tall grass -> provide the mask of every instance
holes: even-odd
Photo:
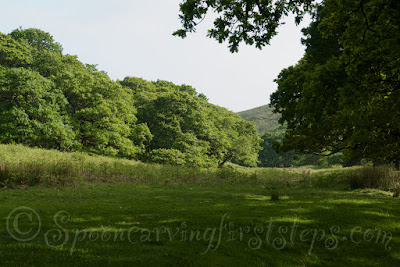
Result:
[[[377,167],[365,167],[348,173],[348,178],[351,189],[368,188],[372,188],[385,190],[389,191],[398,191],[400,188],[400,175],[393,170],[390,166],[381,166]]]
[[[28,147],[21,145],[0,145],[0,187],[12,187],[18,185],[55,184],[76,184],[83,181],[93,182],[97,181],[113,183],[114,182],[127,181],[147,183],[160,183],[193,182],[206,183],[213,182],[263,184],[270,184],[285,185],[294,179],[304,179],[304,172],[291,172],[278,169],[230,167],[220,168],[188,168],[180,166],[163,165],[142,163],[138,161],[100,156],[92,156],[85,153],[77,152],[67,153],[54,150],[48,150]]]

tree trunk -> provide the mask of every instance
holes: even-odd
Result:
[[[225,159],[220,163],[219,163],[218,167],[221,168],[228,160],[229,159]]]

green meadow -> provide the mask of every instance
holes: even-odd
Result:
[[[400,266],[400,1],[390,0],[282,0],[278,1],[254,0],[180,0],[171,18],[180,21],[179,28],[167,18],[172,9],[163,2],[139,5],[139,1],[124,1],[79,5],[69,3],[56,7],[46,2],[12,5],[10,0],[2,6],[3,31],[20,26],[8,33],[0,33],[0,266],[361,266]],[[245,52],[244,57],[230,57],[198,40],[179,47],[165,36],[184,38],[194,32],[210,12],[212,21],[206,22],[207,36],[227,45],[230,52],[235,53],[245,44],[261,49],[271,43],[288,19],[309,24],[302,29],[304,56],[293,56],[299,52],[283,34],[280,53],[270,50],[264,55]],[[230,108],[258,103],[270,104],[238,113],[212,103],[229,103]],[[200,88],[159,79],[151,81],[134,76],[121,76],[130,73],[146,77],[166,77],[174,81],[195,82]],[[22,25],[41,25],[66,42],[66,50],[47,32]],[[274,72],[277,88],[273,93],[268,82]],[[269,101],[258,93],[260,88],[269,92]],[[95,57],[99,65],[80,61]],[[82,55],[70,55],[67,51],[82,51]],[[107,67],[111,75],[97,66]]]
[[[200,169],[142,163],[81,153],[66,153],[50,150],[28,148],[21,145],[0,145],[0,218],[0,265],[12,266],[29,265],[124,265],[147,266],[151,265],[238,266],[395,266],[400,263],[400,201],[389,188],[373,189],[351,189],[352,185],[349,180],[362,170],[358,168],[312,169],[245,168],[234,166],[211,169]]]

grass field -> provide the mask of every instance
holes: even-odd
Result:
[[[348,169],[320,170],[235,169],[205,170],[141,164],[136,162],[77,154],[26,148],[21,146],[0,146],[0,181],[3,187],[0,191],[0,266],[31,265],[102,265],[167,266],[176,265],[217,266],[400,266],[400,201],[389,192],[373,189],[351,190],[347,178]],[[29,173],[28,178],[24,178],[23,172]],[[273,195],[279,200],[270,200]]]

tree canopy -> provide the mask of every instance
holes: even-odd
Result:
[[[377,162],[400,161],[400,109],[400,75],[398,63],[400,59],[400,2],[379,0],[377,1],[325,1],[316,12],[314,20],[309,27],[303,30],[305,36],[306,54],[298,64],[282,71],[277,79],[278,89],[270,98],[276,112],[282,113],[282,122],[286,122],[288,126],[282,147],[285,151],[294,148],[300,151],[318,153],[343,151],[350,159],[365,158]]]
[[[171,82],[161,80],[150,82],[140,78],[129,77],[116,81],[111,80],[106,73],[98,70],[95,65],[83,64],[74,56],[63,54],[61,45],[56,42],[50,34],[37,29],[20,29],[7,34],[0,33],[0,143],[19,143],[46,148],[53,148],[66,151],[81,150],[105,155],[125,157],[152,162],[205,167],[222,165],[228,161],[250,166],[256,166],[260,140],[254,124],[245,121],[236,114],[223,108],[208,103],[207,98],[188,85],[176,85]]]
[[[315,6],[315,0],[304,0],[300,1],[290,0],[281,0],[277,1],[265,0],[185,0],[180,5],[180,18],[182,25],[182,29],[175,31],[173,35],[185,38],[188,32],[195,32],[198,24],[206,17],[207,13],[214,13],[218,15],[213,24],[215,26],[208,31],[208,36],[217,40],[221,43],[228,40],[230,52],[238,52],[239,43],[243,42],[249,45],[254,45],[260,49],[264,46],[269,44],[272,37],[276,35],[278,27],[283,23],[282,21],[284,17],[291,13],[295,14],[295,21],[298,25],[306,13],[312,11]]]
[[[228,40],[231,52],[237,52],[239,43],[254,44],[258,47],[268,44],[285,15],[292,13],[296,15],[296,22],[300,21],[306,12],[312,16],[312,22],[303,32],[305,37],[302,41],[306,48],[305,56],[295,65],[283,70],[276,80],[279,89],[271,96],[271,104],[275,111],[282,114],[280,122],[288,126],[279,150],[286,151],[294,149],[300,152],[327,154],[343,151],[349,159],[365,158],[377,162],[400,161],[400,64],[400,2],[396,0],[360,0],[286,1],[242,0],[229,1],[209,0],[186,0],[180,6],[183,29],[176,31],[175,35],[185,37],[187,32],[195,31],[197,24],[211,10],[219,15],[214,22],[214,28],[209,31],[208,36],[221,42]]]

